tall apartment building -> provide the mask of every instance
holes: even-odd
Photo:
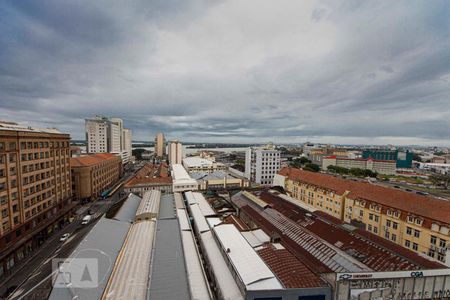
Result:
[[[119,180],[122,173],[122,160],[117,156],[110,153],[101,153],[71,158],[72,182],[72,187],[73,195],[75,200],[94,200],[105,192],[115,184]]]
[[[123,128],[123,121],[118,118],[109,118],[101,116],[96,116],[96,117],[85,120],[85,124],[87,147],[87,153],[112,153],[120,155],[124,164],[128,163],[131,158],[131,130]]]
[[[254,148],[249,148],[246,150],[245,167],[245,177],[251,181],[263,185],[272,185],[274,176],[280,170],[281,166],[281,152],[277,150],[272,146],[266,146],[268,147]]]
[[[128,162],[132,157],[132,133],[130,129],[123,129],[122,134],[123,132],[123,139],[124,145],[123,152],[125,152],[127,157],[128,157]]]
[[[340,220],[366,230],[371,233],[434,260],[442,262],[450,267],[450,256],[447,251],[450,246],[450,202],[430,197],[365,182],[358,182],[320,173],[309,172],[298,169],[285,167],[281,170],[277,176],[276,180],[290,195],[301,203],[322,211]]]
[[[168,147],[168,154],[169,164],[171,165],[178,164],[182,164],[183,154],[183,147],[181,142],[177,140],[174,140],[169,142]]]
[[[156,135],[155,140],[155,152],[157,157],[163,157],[165,154],[165,141],[164,134],[161,132],[160,132]]]
[[[71,195],[70,156],[70,135],[62,133],[55,129],[43,129],[20,126],[14,123],[5,123],[0,123],[0,212],[0,276],[8,272],[16,263],[32,253],[45,239],[48,235],[67,221],[75,203],[72,203]]]

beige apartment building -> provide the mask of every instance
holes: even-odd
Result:
[[[74,199],[79,200],[94,200],[102,195],[107,189],[112,187],[120,178],[122,173],[122,161],[120,157],[110,153],[98,153],[100,154],[95,154],[71,158],[72,180],[72,190]]]
[[[440,262],[450,265],[450,258],[447,252],[450,245],[450,202],[378,185],[365,182],[358,182],[320,173],[315,173],[287,167],[282,169],[277,176],[276,182],[283,186],[289,195],[300,202],[330,215],[342,221],[364,229],[373,234]]]
[[[161,132],[160,132],[156,135],[155,140],[155,152],[157,157],[163,157],[165,154],[165,141],[164,134]]]
[[[44,129],[20,126],[14,123],[0,122],[0,268],[0,277],[9,273],[16,263],[32,253],[53,231],[67,222],[74,204],[71,199],[70,152],[70,135],[62,133],[55,129]]]

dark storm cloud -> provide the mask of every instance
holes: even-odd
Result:
[[[428,143],[449,144],[450,137],[450,8],[445,1],[422,2],[300,1],[217,1],[55,1],[30,1],[4,1],[0,6],[0,118],[41,126],[55,126],[72,134],[73,138],[83,138],[84,118],[98,114],[123,117],[126,126],[132,129],[135,140],[151,140],[155,132],[162,130],[169,136],[192,141],[252,142],[256,141],[301,142],[309,139],[327,142]]]

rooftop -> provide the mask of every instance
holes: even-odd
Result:
[[[193,179],[200,180],[223,180],[224,178],[231,179],[235,179],[236,177],[232,175],[225,171],[219,170],[217,170],[211,173],[201,172],[191,172],[190,175]]]
[[[167,164],[163,163],[159,164],[146,163],[125,185],[125,187],[129,187],[144,184],[162,184],[160,183],[167,184],[172,184],[172,179],[169,174]]]
[[[191,167],[209,167],[213,165],[213,162],[210,160],[196,156],[194,157],[187,157],[183,159],[183,165],[188,168]]]
[[[353,199],[365,200],[404,211],[419,216],[447,224],[450,224],[450,202],[441,200],[428,196],[424,196],[400,190],[374,184],[343,179],[338,177],[321,173],[310,172],[294,168],[285,167],[278,174],[285,176],[294,181],[298,181],[317,186],[333,191],[338,194],[341,195],[348,191],[350,192],[347,197]]]
[[[13,122],[10,122],[0,121],[0,130],[12,131],[31,132],[39,133],[56,134],[63,134],[62,132],[55,128],[41,128],[28,126],[23,126]]]
[[[282,245],[269,244],[257,250],[258,254],[277,276],[286,288],[304,288],[323,287],[327,287],[327,285],[319,276],[314,273],[304,264],[286,249]]]
[[[320,215],[297,206],[277,196],[277,192],[262,191],[259,196],[270,206],[266,208],[262,208],[249,199],[242,193],[235,195],[232,200],[259,226],[270,235],[279,237],[282,244],[311,269],[318,273],[343,272],[386,271],[444,268],[441,264],[431,261],[408,250],[398,252],[400,246],[388,241],[382,243],[376,238],[369,234],[362,234],[357,230],[351,231],[342,224],[333,223],[331,219],[325,218]]]
[[[79,167],[94,166],[108,160],[116,160],[120,159],[117,155],[110,153],[96,153],[98,154],[93,154],[77,157],[73,157],[70,159],[71,167]]]

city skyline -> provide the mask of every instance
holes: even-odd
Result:
[[[268,141],[279,143],[299,143],[307,141],[341,144],[450,145],[450,38],[450,8],[445,1],[356,3],[344,2],[278,2],[276,6],[260,1],[241,3],[235,1],[219,2],[138,2],[81,2],[66,4],[56,1],[6,1],[0,7],[0,16],[3,32],[0,38],[0,120],[10,121],[42,127],[54,127],[71,134],[73,139],[84,139],[84,119],[97,114],[120,117],[133,132],[133,140],[151,141],[158,131],[183,141],[242,143]]]

